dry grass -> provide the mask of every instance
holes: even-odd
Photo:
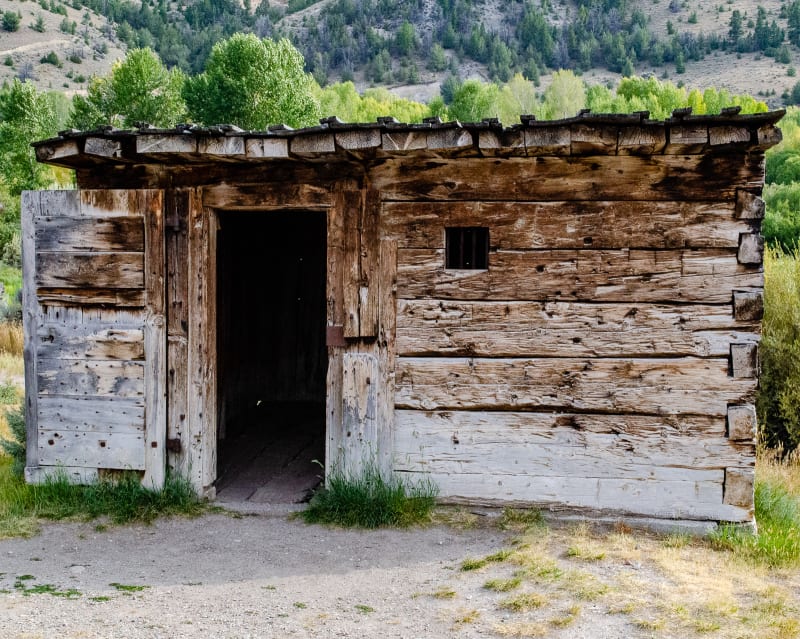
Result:
[[[14,357],[21,358],[23,353],[23,332],[22,325],[17,322],[2,322],[0,325],[0,352]]]

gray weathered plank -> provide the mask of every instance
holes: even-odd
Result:
[[[396,413],[394,442],[395,469],[420,472],[485,473],[492,475],[515,475],[519,474],[666,480],[707,480],[716,478],[727,466],[753,464],[753,446],[735,446],[725,435],[725,418],[638,416],[466,411],[430,412],[401,410]]]
[[[399,249],[398,254],[398,296],[405,299],[424,298],[475,300],[546,300],[550,299],[637,302],[685,302],[730,303],[733,288],[763,286],[762,271],[739,264],[733,249],[663,250],[622,249],[618,250],[567,250],[499,251],[489,254],[489,270],[445,270],[445,254],[443,249]]]
[[[41,214],[41,192],[24,191],[21,200],[22,246],[22,274],[23,278],[22,299],[22,306],[24,341],[23,353],[25,382],[25,417],[27,430],[26,439],[26,472],[33,472],[38,465],[38,390],[36,330],[41,321],[41,308],[36,296],[35,271],[35,254],[36,250],[35,231],[35,217]]]
[[[140,470],[144,468],[144,454],[143,435],[139,433],[102,433],[87,431],[57,431],[40,429],[38,450],[40,466],[55,465],[62,464],[66,466],[97,468]]]
[[[734,219],[732,202],[649,202],[633,201],[591,202],[466,202],[386,202],[383,208],[384,237],[397,240],[400,248],[444,248],[445,226],[489,226],[492,250],[579,248],[614,249],[630,247],[647,248],[719,247],[738,248],[740,234],[751,231],[748,222]]]
[[[752,520],[752,510],[722,503],[722,472],[716,481],[664,481],[566,477],[555,475],[536,476],[532,475],[504,475],[429,473],[424,475],[439,487],[439,499],[446,502],[497,505],[533,505],[558,509],[585,509],[620,514],[648,515],[668,519],[707,519],[736,522]],[[402,474],[413,480],[417,473]]]
[[[734,322],[729,305],[664,305],[627,303],[529,302],[470,302],[439,300],[399,300],[397,307],[397,342],[399,355],[462,355],[492,357],[542,356],[570,357],[593,356],[650,356],[665,355],[728,356],[731,342],[758,341],[758,324]]]
[[[116,325],[112,323],[96,324],[67,324],[45,323],[36,330],[37,350],[39,357],[54,359],[90,359],[143,360],[145,356],[143,330],[139,327],[133,327],[124,324]]]
[[[686,357],[645,359],[629,358],[539,358],[519,359],[399,358],[396,379],[397,388],[395,401],[398,408],[433,410],[437,409],[510,410],[541,409],[649,414],[684,414],[726,416],[728,404],[752,403],[756,380],[729,377],[727,358],[707,359]]]
[[[91,360],[60,360],[39,358],[37,371],[39,394],[53,395],[142,397],[144,393],[144,371],[142,362]]]
[[[130,217],[110,217],[103,219],[51,216],[36,218],[36,249],[41,252],[63,251],[78,252],[103,251],[141,252],[144,248],[144,231],[141,217],[136,216]]]
[[[139,252],[91,253],[38,252],[36,259],[36,286],[47,288],[141,289],[144,285],[144,255]]]
[[[144,403],[141,398],[101,397],[71,397],[45,394],[38,397],[38,418],[40,427],[47,430],[78,431],[89,431],[103,433],[121,432],[144,434]]]

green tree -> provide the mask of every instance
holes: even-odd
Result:
[[[554,72],[551,84],[545,91],[541,114],[543,119],[558,119],[575,116],[577,112],[586,107],[586,88],[584,82],[570,70],[563,70]]]
[[[484,83],[478,80],[467,80],[456,89],[453,96],[453,100],[448,109],[450,117],[463,122],[476,122],[488,117],[496,117],[498,112],[498,104],[499,90],[496,84]]]
[[[137,122],[145,122],[161,127],[172,127],[184,117],[186,109],[181,94],[184,81],[184,75],[177,69],[167,70],[157,55],[151,49],[133,49],[122,61],[115,63],[107,77],[91,79],[86,96],[76,95],[73,101],[72,125],[82,129],[94,128],[103,124],[132,128]]]
[[[319,117],[319,105],[315,97],[315,83],[312,77],[305,73],[303,57],[286,38],[276,42],[269,39],[261,40],[254,35],[239,33],[214,45],[203,73],[188,80],[184,88],[184,96],[192,118],[207,125],[229,123],[248,129],[264,129],[271,123],[284,123],[295,127],[315,124]]]
[[[2,28],[4,31],[13,32],[18,30],[20,25],[20,16],[16,12],[10,11],[4,11],[2,19]]]
[[[410,55],[416,50],[417,44],[417,35],[414,27],[410,22],[406,20],[401,25],[396,35],[395,42],[396,47],[399,53],[406,56]]]
[[[30,145],[32,141],[43,139],[55,134],[58,124],[53,103],[45,94],[38,92],[32,83],[15,80],[10,86],[0,92],[0,175],[9,193],[13,196],[18,196],[23,190],[44,188],[53,181],[51,168],[36,161],[34,152]]]
[[[497,115],[502,122],[508,126],[519,122],[519,116],[523,114],[534,114],[538,108],[539,103],[533,83],[525,78],[520,74],[516,74],[501,88],[498,98],[498,106]]]
[[[431,71],[443,71],[447,68],[448,62],[443,47],[437,43],[432,46],[428,67]]]

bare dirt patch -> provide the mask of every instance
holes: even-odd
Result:
[[[730,556],[680,537],[661,537],[625,532],[596,534],[584,526],[556,529],[538,526],[523,531],[512,524],[503,531],[483,517],[475,528],[462,528],[475,517],[458,517],[459,527],[441,525],[409,530],[351,531],[312,526],[282,517],[209,515],[193,520],[160,520],[154,525],[96,530],[96,523],[47,525],[37,538],[0,542],[0,637],[64,637],[476,637],[499,636],[588,637],[793,637],[800,631],[800,579],[796,571],[769,571],[733,563]]]

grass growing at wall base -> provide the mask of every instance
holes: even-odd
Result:
[[[105,480],[92,485],[80,486],[70,484],[64,476],[54,478],[41,485],[29,485],[19,476],[12,472],[12,461],[9,457],[0,455],[0,539],[18,536],[29,536],[38,533],[38,519],[80,519],[88,520],[103,516],[118,524],[133,522],[151,522],[157,517],[165,515],[199,515],[205,510],[204,503],[199,500],[186,480],[178,477],[169,477],[163,489],[156,492],[143,487],[135,473],[125,474],[118,480]]]
[[[775,567],[788,567],[800,565],[800,485],[800,463],[788,459],[782,462],[761,457],[757,466],[755,493],[755,513],[758,529],[755,535],[735,526],[723,526],[711,536],[711,541],[715,547],[730,550],[736,555],[754,563]]]
[[[376,528],[384,526],[404,527],[429,521],[438,491],[435,485],[426,478],[412,483],[394,475],[388,478],[383,475],[375,464],[366,464],[361,474],[353,476],[334,470],[328,475],[326,487],[317,491],[312,498],[308,508],[300,514],[307,523],[318,523],[361,528]]]

